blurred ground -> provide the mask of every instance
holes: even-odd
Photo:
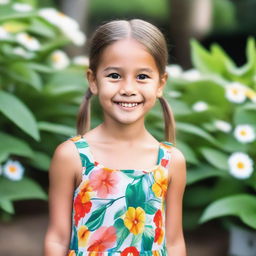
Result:
[[[48,220],[47,211],[47,203],[30,202],[24,203],[18,206],[16,218],[9,223],[0,222],[0,255],[5,256],[42,256],[42,246]],[[228,233],[215,226],[207,224],[201,227],[195,231],[187,232],[185,234],[188,256],[227,256]]]

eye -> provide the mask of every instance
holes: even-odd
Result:
[[[140,80],[144,80],[148,78],[149,78],[149,76],[145,74],[140,74],[136,77]]]
[[[108,75],[106,76],[110,78],[117,80],[115,79],[119,79],[122,77],[117,73],[112,73]]]

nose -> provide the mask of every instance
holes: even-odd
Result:
[[[124,80],[123,81],[123,82],[121,86],[120,93],[122,95],[136,95],[137,93],[137,87],[136,82],[129,78],[128,78]]]

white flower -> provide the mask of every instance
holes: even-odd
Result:
[[[32,58],[34,55],[32,52],[29,52],[24,49],[25,48],[19,47],[15,47],[14,49],[13,47],[13,52],[14,54],[22,57],[26,59]]]
[[[183,79],[191,81],[195,81],[201,79],[202,77],[201,73],[199,71],[195,69],[190,69],[192,70],[189,70],[183,73],[182,76]]]
[[[225,121],[221,120],[216,120],[215,119],[214,124],[217,129],[226,133],[230,132],[232,128],[231,124]]]
[[[11,35],[10,34],[4,27],[0,26],[0,40],[2,40],[9,39]]]
[[[251,158],[246,154],[241,152],[235,152],[230,156],[228,160],[229,170],[230,174],[235,177],[241,179],[249,178],[252,175],[253,171],[253,162]]]
[[[54,68],[59,70],[64,69],[70,64],[70,61],[66,53],[60,50],[57,50],[53,52],[50,57],[52,64],[52,65]]]
[[[166,67],[166,70],[170,78],[179,78],[182,74],[183,70],[182,69],[179,65],[170,65]]]
[[[10,3],[10,0],[0,0],[0,5],[5,5]]]
[[[181,92],[172,90],[173,91],[169,91],[168,93],[170,97],[171,96],[173,98],[178,98],[182,95]]]
[[[256,104],[256,92],[249,88],[246,88],[245,90],[245,94],[248,98],[252,100],[252,102],[255,102]]]
[[[254,141],[255,139],[255,132],[252,126],[250,125],[242,124],[244,125],[237,125],[237,126],[234,131],[234,135],[237,140],[242,143],[249,143]]]
[[[8,178],[15,181],[21,180],[23,176],[24,172],[24,167],[18,161],[8,160],[4,166],[3,167],[3,174]]]
[[[33,10],[33,7],[31,5],[23,3],[14,3],[12,7],[15,11],[20,12],[28,12]]]
[[[64,35],[70,39],[74,44],[79,45],[79,46],[84,44],[86,39],[86,38],[85,34],[81,31],[79,29],[79,24],[73,19],[63,13],[60,12],[53,8],[44,8],[39,11],[39,15],[45,19],[49,22],[60,28]]]
[[[197,101],[199,102],[194,103],[192,107],[193,110],[197,112],[201,112],[206,110],[208,109],[208,105],[207,103],[202,101]]]
[[[40,42],[35,38],[26,33],[22,33],[24,32],[17,34],[16,38],[18,39],[16,40],[26,48],[29,50],[34,51],[39,50],[41,46]]]
[[[77,56],[73,58],[73,63],[76,65],[85,66],[89,66],[89,60],[87,56]]]
[[[81,46],[85,43],[86,39],[86,37],[84,33],[78,30],[69,29],[66,27],[62,29],[62,31],[66,36],[68,38],[76,45]]]
[[[226,98],[230,101],[236,103],[241,103],[245,101],[246,99],[245,90],[245,86],[243,84],[236,82],[234,82],[230,84],[226,87]]]

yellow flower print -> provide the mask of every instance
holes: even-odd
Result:
[[[154,193],[157,197],[165,197],[167,189],[168,181],[166,172],[162,169],[164,168],[159,167],[154,173],[154,176],[155,182],[152,186],[152,189]]]
[[[75,136],[69,139],[75,142],[81,139],[81,135],[76,135],[78,136]]]
[[[85,203],[90,201],[92,190],[93,192],[93,188],[90,185],[89,181],[87,179],[82,185],[81,190],[80,188],[80,192],[79,195],[80,193],[82,203]]]
[[[160,256],[160,254],[158,250],[153,250],[152,252],[153,256]]]
[[[136,235],[143,232],[145,223],[145,212],[141,207],[137,207],[136,209],[133,207],[129,207],[125,214],[124,221],[125,226],[129,229],[129,231],[135,235]]]
[[[90,232],[86,226],[81,226],[78,231],[78,241],[79,247],[86,247],[88,238],[90,233]]]
[[[68,254],[68,256],[76,256],[76,254],[74,250],[70,250]]]

